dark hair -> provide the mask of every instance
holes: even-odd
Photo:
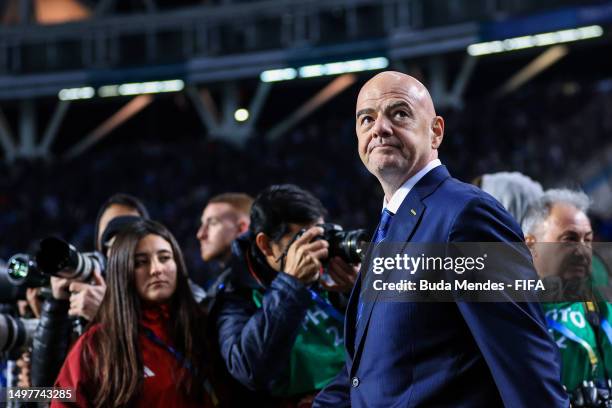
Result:
[[[110,197],[103,203],[98,212],[96,219],[94,235],[94,248],[99,251],[101,250],[99,240],[98,242],[99,228],[99,224],[103,214],[111,205],[123,205],[132,208],[137,211],[142,218],[149,219],[150,217],[147,209],[141,200],[131,195],[123,193],[116,193]]]
[[[92,334],[91,347],[86,348],[82,356],[83,365],[87,371],[87,377],[93,380],[92,397],[93,405],[97,407],[132,405],[141,390],[143,367],[138,340],[140,319],[142,311],[140,298],[137,292],[135,281],[135,251],[140,240],[150,234],[158,235],[167,241],[171,246],[177,269],[176,280],[176,289],[170,301],[169,308],[170,317],[168,330],[173,345],[191,365],[191,375],[187,375],[184,369],[176,381],[177,387],[181,392],[195,399],[201,398],[204,394],[203,385],[206,374],[204,364],[204,351],[205,343],[203,323],[203,316],[191,293],[187,278],[187,272],[181,251],[174,237],[164,226],[154,221],[142,219],[128,225],[118,233],[112,246],[108,262],[107,273],[108,289],[97,314],[91,324],[97,326]]]
[[[224,203],[228,204],[234,208],[235,210],[248,216],[250,212],[253,202],[253,198],[249,195],[245,193],[227,192],[212,197],[208,202],[208,204],[217,203]]]
[[[315,222],[318,218],[327,216],[327,212],[320,201],[309,192],[293,184],[284,184],[282,185],[273,185],[263,190],[256,198],[251,208],[250,223],[250,231],[255,235],[262,232],[275,241],[280,240],[289,230],[289,224],[305,224]]]

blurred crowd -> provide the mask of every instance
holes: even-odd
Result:
[[[36,162],[19,162],[1,166],[4,176],[0,180],[0,228],[3,232],[0,242],[0,259],[5,259],[18,252],[26,252],[40,239],[48,235],[58,235],[82,250],[92,250],[93,222],[98,204],[117,191],[129,193],[143,199],[154,218],[167,224],[181,243],[190,272],[200,271],[206,276],[206,267],[199,261],[196,235],[197,223],[202,206],[211,196],[226,191],[243,191],[252,195],[271,183],[291,182],[304,187],[321,199],[333,220],[347,228],[374,228],[372,216],[381,205],[382,197],[376,187],[376,181],[363,167],[356,153],[354,122],[351,117],[336,117],[332,103],[314,118],[305,122],[274,142],[268,142],[261,136],[252,137],[243,150],[221,140],[212,140],[194,136],[175,143],[156,141],[155,137],[134,144],[110,143],[97,147],[72,161]],[[457,178],[467,182],[481,174],[509,170],[522,172],[541,182],[546,188],[561,185],[579,185],[576,175],[583,164],[596,155],[612,138],[612,92],[608,83],[594,84],[566,83],[526,88],[494,103],[489,100],[467,100],[463,110],[441,111],[446,120],[447,127],[440,158]],[[594,218],[595,230],[603,240],[612,239],[611,221]]]

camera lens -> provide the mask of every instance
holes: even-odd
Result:
[[[6,276],[11,284],[16,286],[35,287],[43,286],[48,283],[48,280],[40,271],[35,260],[30,256],[26,254],[16,254],[9,259],[6,269]]]
[[[34,332],[38,324],[38,319],[25,319],[18,317],[14,317],[7,314],[0,314],[0,352],[9,352],[13,350],[18,349],[26,345],[31,344]]]
[[[367,247],[368,234],[366,230],[361,229],[355,230],[343,231],[341,226],[335,224],[327,223],[322,225],[324,232],[323,238],[329,242],[329,257],[338,256],[350,264],[356,264],[360,263]]]
[[[341,257],[349,263],[356,264],[361,261],[366,249],[368,236],[366,230],[354,230],[350,231],[342,232],[343,236],[339,243],[339,252]]]
[[[36,272],[36,265],[34,261],[26,254],[16,254],[9,259],[7,269],[7,273],[10,280],[15,284],[20,284],[27,280],[28,276],[33,274],[33,272]]]
[[[49,237],[42,240],[40,244],[40,249],[37,255],[37,260],[43,272],[49,275],[82,281],[88,281],[91,277],[96,269],[100,271],[104,271],[104,258],[100,253],[94,252],[82,253],[77,251],[74,246],[58,238],[53,237]]]

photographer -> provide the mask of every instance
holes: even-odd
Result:
[[[211,323],[215,324],[221,354],[227,368],[233,377],[252,390],[264,392],[268,398],[265,406],[309,406],[313,395],[331,381],[343,366],[344,354],[342,333],[344,308],[333,302],[333,294],[322,287],[344,292],[350,290],[357,274],[356,269],[338,257],[328,258],[329,243],[321,238],[325,230],[320,227],[326,212],[319,200],[307,192],[294,185],[276,185],[265,189],[256,199],[252,206],[249,232],[233,242],[230,279],[225,291],[221,293],[212,311]],[[323,266],[328,263],[328,274],[336,283],[322,283]]]
[[[106,285],[100,271],[95,271],[92,282],[80,282],[76,280],[51,277],[52,297],[45,300],[42,307],[40,322],[34,337],[31,364],[32,385],[37,386],[48,386],[52,385],[67,354],[72,337],[73,325],[71,318],[78,317],[91,321],[97,312],[106,290]],[[111,221],[119,216],[140,216],[148,219],[148,212],[140,200],[127,194],[115,194],[104,203],[99,211],[96,224],[95,237],[95,249],[100,252],[105,252],[102,243],[102,235]]]

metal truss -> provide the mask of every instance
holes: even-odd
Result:
[[[76,22],[53,25],[24,24],[0,27],[0,99],[50,95],[62,88],[108,82],[120,77],[137,79],[179,76],[195,83],[237,79],[256,76],[263,70],[307,61],[326,60],[372,54],[386,54],[395,59],[446,52],[463,48],[478,35],[476,22],[511,6],[518,11],[527,7],[529,2],[521,0],[275,0],[240,2],[224,1],[219,5],[206,5],[160,12],[154,1],[144,1],[142,13],[124,15],[112,14],[114,0],[101,0],[93,10],[92,18]]]
[[[502,10],[525,10],[530,2],[521,0],[310,0],[222,1],[220,5],[193,7],[160,12],[155,1],[145,0],[141,14],[113,15],[115,0],[99,0],[92,9],[92,18],[78,22],[54,25],[25,24],[0,27],[0,100],[20,100],[17,138],[13,135],[0,110],[0,147],[8,161],[21,157],[50,157],[50,149],[70,102],[60,102],[40,139],[36,134],[36,98],[58,95],[60,89],[169,78],[182,78],[187,85],[185,90],[210,137],[224,138],[240,147],[253,132],[253,128],[272,85],[261,83],[250,105],[251,121],[238,124],[232,118],[238,104],[237,85],[240,80],[257,77],[263,70],[372,55],[387,55],[396,69],[402,69],[403,60],[419,57],[428,59],[428,84],[438,105],[460,107],[462,95],[476,63],[474,58],[466,57],[463,67],[449,88],[443,58],[444,53],[463,49],[478,38],[478,21]],[[277,138],[319,107],[356,81],[352,75],[344,75],[329,83],[277,126],[264,132],[269,139]],[[150,97],[135,97],[65,154],[66,159],[80,154],[153,101]],[[222,82],[221,109],[217,112],[206,84]],[[20,13],[24,20],[32,10],[24,0]]]

